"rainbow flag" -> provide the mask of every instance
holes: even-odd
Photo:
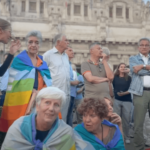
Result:
[[[9,75],[9,81],[6,94],[4,103],[2,113],[0,120],[0,131],[3,132],[7,132],[8,128],[11,126],[14,121],[20,117],[25,115],[26,110],[31,96],[34,84],[35,77],[35,73],[36,69],[38,70],[43,78],[44,81],[47,87],[52,85],[50,73],[47,65],[45,61],[43,61],[43,63],[41,66],[37,67],[33,66],[32,62],[29,56],[28,55],[26,50],[25,50],[15,57],[10,68]],[[43,60],[42,56],[38,55],[38,57],[42,60]]]

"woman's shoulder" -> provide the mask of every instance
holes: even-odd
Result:
[[[12,125],[10,126],[9,130],[12,130],[10,129],[14,130],[16,128],[20,128],[23,123],[24,119],[28,117],[29,116],[23,116],[14,121]]]
[[[62,119],[59,119],[58,121],[59,127],[67,131],[69,131],[73,132],[73,131],[72,127],[71,127],[65,123]]]

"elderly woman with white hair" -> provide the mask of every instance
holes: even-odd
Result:
[[[9,129],[3,144],[1,150],[8,150],[6,149],[15,150],[47,150],[51,149],[64,150],[75,150],[75,142],[72,128],[66,124],[63,120],[59,120],[58,115],[62,106],[65,101],[65,93],[59,89],[55,87],[46,87],[39,91],[36,98],[36,111],[37,113],[22,117],[16,120]]]
[[[32,96],[36,95],[36,91],[40,90],[44,87],[52,86],[51,85],[51,78],[49,70],[47,65],[45,61],[44,62],[42,56],[38,55],[38,52],[42,42],[42,36],[40,32],[38,31],[32,31],[27,34],[26,39],[27,49],[23,51],[18,55],[15,57],[10,68],[9,82],[8,85],[5,99],[1,117],[0,120],[0,131],[4,133],[6,133],[8,129],[12,124],[15,120],[22,116],[23,116],[28,113],[28,114],[31,112],[27,112],[28,105]]]

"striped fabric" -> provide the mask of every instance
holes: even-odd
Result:
[[[1,150],[76,150],[74,136],[72,128],[66,124],[63,120],[57,119],[56,119],[46,137],[43,141],[41,141],[38,139],[36,139],[36,132],[35,118],[35,114],[30,114],[32,115],[21,117],[15,121],[9,129],[2,146]]]
[[[35,77],[35,73],[36,69],[38,70],[43,78],[44,81],[47,87],[52,85],[51,80],[50,74],[49,70],[45,61],[43,61],[43,63],[41,66],[37,67],[33,66],[32,62],[28,55],[26,50],[25,50],[22,52],[14,58],[13,62],[10,68],[9,82],[8,84],[7,91],[5,99],[1,117],[0,122],[0,131],[3,132],[7,132],[8,129],[13,122],[20,117],[25,115],[26,110],[31,96],[34,84]],[[42,61],[42,56],[38,55],[38,56]]]

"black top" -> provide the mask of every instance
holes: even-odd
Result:
[[[35,75],[35,79],[33,89],[39,90],[38,89],[38,70],[36,68]]]
[[[6,59],[0,68],[0,77],[4,75],[4,74],[8,68],[14,56],[10,54],[9,53]]]
[[[48,134],[49,132],[49,130],[47,131],[42,131],[36,130],[36,140],[40,140],[42,143]]]
[[[132,77],[128,76],[128,80],[126,81],[127,80],[123,77],[115,76],[113,81],[113,85],[114,89],[115,99],[122,101],[131,101],[129,102],[133,101],[131,99],[131,94],[128,94],[124,96],[118,96],[118,94],[117,93],[122,91],[123,92],[129,91],[128,90],[131,82],[131,78]]]

